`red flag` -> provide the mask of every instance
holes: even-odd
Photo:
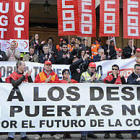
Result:
[[[75,35],[78,34],[78,9],[77,5],[78,7],[78,0],[57,0],[57,4],[58,16],[58,30],[59,30],[58,32],[59,36],[71,35]]]
[[[114,36],[118,37],[119,35],[119,0],[100,0],[100,34],[99,32],[100,36],[111,36],[115,37]]]
[[[6,50],[6,48],[8,48],[10,44],[10,41],[12,41],[16,42],[17,46],[18,49],[22,52],[28,52],[29,42],[29,0],[0,0],[0,24],[0,40],[2,48],[2,50]]]
[[[96,35],[96,19],[95,4],[95,0],[87,0],[89,1],[82,0],[78,0],[78,9],[79,17],[78,15],[79,21],[79,34],[77,35],[81,36],[90,37],[95,37]]]
[[[123,23],[124,33],[123,37],[127,39],[140,39],[140,0],[123,0]]]

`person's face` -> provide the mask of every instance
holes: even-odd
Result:
[[[83,50],[81,53],[81,57],[83,57],[85,55],[85,51]]]
[[[102,49],[99,53],[99,56],[103,56],[104,55],[104,51]]]
[[[68,71],[64,71],[66,72],[63,74],[63,79],[67,79],[71,76],[70,75]]]
[[[140,75],[140,66],[136,66],[135,70],[134,68],[136,74]]]
[[[80,42],[77,38],[76,40],[76,44],[80,44]]]
[[[85,45],[88,46],[88,40],[85,40]]]
[[[96,69],[95,67],[88,67],[89,71],[92,73],[94,73]]]
[[[79,48],[79,44],[75,44],[75,49],[78,49]]]
[[[116,51],[118,52],[116,52],[118,57],[121,57],[122,56],[122,52]]]
[[[50,72],[52,67],[52,65],[48,64],[50,65],[44,65],[44,69],[48,72]]]
[[[111,46],[114,46],[114,42],[111,42]]]
[[[48,44],[52,44],[52,39],[49,39],[48,42]]]
[[[19,67],[18,65],[18,69],[23,72],[25,72],[25,68],[26,68],[25,62],[22,61],[21,63],[22,63]]]
[[[131,48],[132,44],[132,40],[129,40],[128,43],[128,44]]]
[[[30,48],[29,53],[30,51],[30,55],[33,55],[34,53],[34,49]]]
[[[74,37],[73,39],[72,37],[71,42],[75,42],[76,41]]]
[[[67,44],[67,42],[65,41],[63,41],[63,44]]]
[[[47,47],[43,47],[43,50],[46,55],[49,51],[49,47],[45,46]]]
[[[107,45],[110,44],[110,40],[107,40],[106,43]]]
[[[140,52],[138,51],[137,50],[135,56],[138,58],[140,58]]]
[[[37,33],[35,36],[35,40],[38,40],[39,39],[39,35]]]
[[[67,45],[63,45],[62,48],[62,49],[65,53],[68,49],[68,46]]]
[[[15,43],[12,42],[11,45],[10,49],[11,47],[11,50],[14,50],[16,47]]]
[[[119,70],[118,67],[112,67],[112,73],[113,75],[117,75]]]

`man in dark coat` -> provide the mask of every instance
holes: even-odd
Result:
[[[135,64],[134,67],[134,72],[131,74],[129,76],[127,80],[127,84],[138,85],[140,85],[140,64]],[[138,131],[134,130],[135,131],[131,131],[132,139],[136,139],[138,134]]]
[[[59,51],[57,54],[56,60],[57,64],[71,64],[72,56],[68,51],[68,45],[67,44],[63,44],[62,47],[62,51]]]
[[[132,47],[132,40],[129,40],[128,42],[128,46],[126,46],[123,50],[123,54],[124,58],[132,58],[130,57],[134,56],[136,48],[134,45]]]
[[[115,46],[110,45],[110,40],[107,40],[105,46],[104,44],[103,48],[105,52],[105,55],[108,56],[108,59],[113,59],[116,55],[116,53]]]

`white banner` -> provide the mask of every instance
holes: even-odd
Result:
[[[1,101],[0,110],[0,132],[24,132],[47,131],[89,131],[122,130],[139,130],[140,122],[140,108],[139,104],[140,94],[140,87],[128,85],[92,84],[87,84],[83,83],[79,84],[33,84],[23,83],[19,86],[19,90],[14,90],[11,84],[0,84],[0,103]]]
[[[118,60],[120,59],[112,60],[108,60],[104,61],[96,62],[97,68],[96,68],[98,72],[99,73],[103,76],[101,77],[104,78],[113,71],[111,71],[112,69],[112,65],[115,64],[119,65],[120,69],[121,70],[119,71],[124,73],[124,77],[127,79],[128,76],[133,72],[133,68],[136,62],[135,63],[135,58],[131,59],[124,59]],[[10,74],[16,70],[16,62],[7,62],[7,61],[5,62],[1,61],[0,64],[0,70],[2,74],[2,78],[5,82],[5,78],[9,76]],[[31,70],[32,68],[32,77],[34,81],[36,75],[40,72],[42,71],[44,64],[37,63],[31,62],[25,62],[25,63],[27,67],[27,69]],[[60,79],[62,79],[62,70],[65,69],[69,69],[69,65],[52,65],[53,70],[55,71]]]
[[[112,65],[117,64],[119,67],[119,73],[123,72],[124,74],[124,76],[127,80],[127,78],[133,71],[134,66],[136,63],[136,58],[131,58],[133,59],[119,59],[111,60],[101,61],[96,63],[97,67],[96,70],[97,68],[98,74],[99,72],[102,76],[102,78],[105,78],[107,75],[112,73]]]
[[[0,70],[2,74],[2,80],[5,81],[5,78],[9,76],[10,74],[16,70],[16,62],[10,62],[4,61],[6,62],[2,61],[0,63]],[[36,75],[40,72],[41,72],[44,66],[44,64],[37,63],[31,62],[25,62],[26,66],[27,71],[28,70],[31,70],[32,68],[32,75],[31,75],[33,80],[34,80]],[[69,69],[69,65],[52,65],[52,69],[53,69],[56,74],[57,72],[57,74],[60,80],[61,78],[62,80],[62,70],[65,69]]]

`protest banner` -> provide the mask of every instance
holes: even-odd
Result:
[[[140,107],[139,103],[140,97],[140,87],[133,85],[133,87],[130,85],[121,85],[94,83],[63,84],[59,83],[55,84],[41,83],[43,84],[26,83],[22,83],[17,89],[13,88],[11,84],[0,84],[0,90],[1,88],[0,97],[0,103],[1,101],[0,110],[0,132],[30,132],[43,131],[47,132],[54,131],[60,132],[67,131],[93,131],[132,130],[139,130],[140,122]]]

